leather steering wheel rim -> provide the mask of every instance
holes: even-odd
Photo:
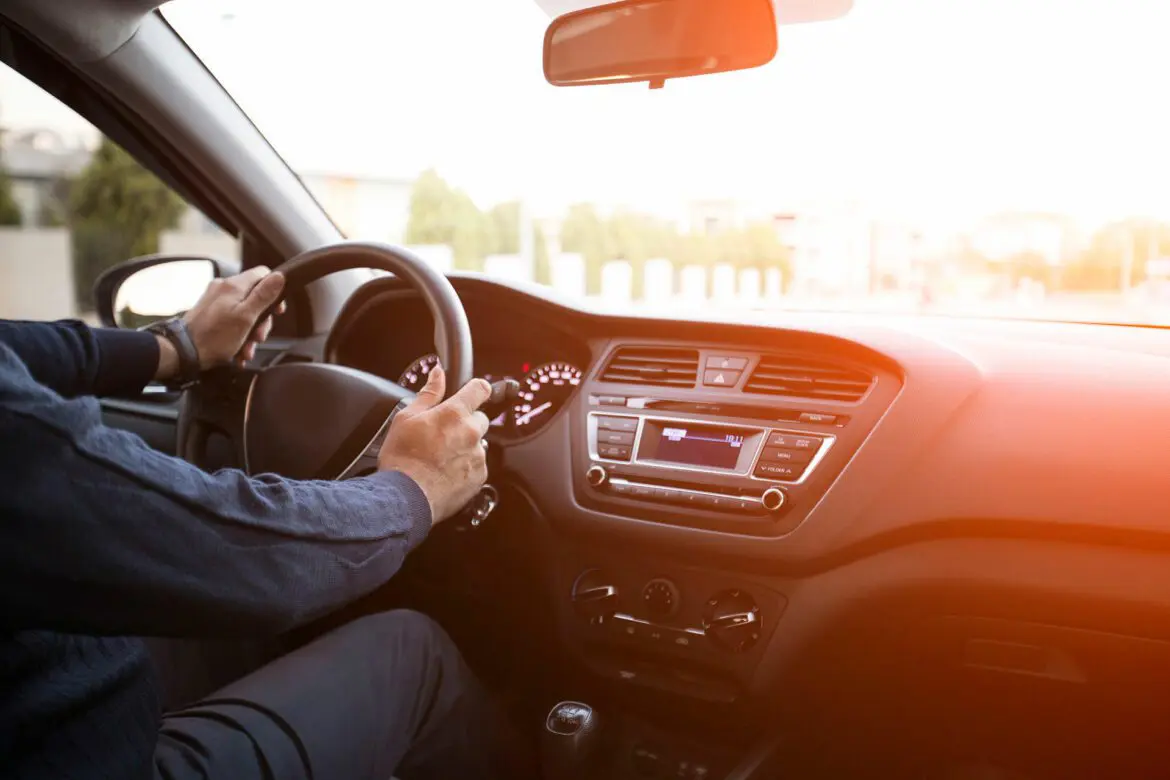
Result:
[[[345,270],[364,268],[385,271],[401,278],[422,296],[434,322],[434,346],[447,377],[446,392],[449,396],[473,378],[473,347],[470,327],[461,301],[447,278],[409,250],[386,243],[365,241],[344,241],[304,252],[276,268],[286,278],[286,289],[297,289],[330,274]]]

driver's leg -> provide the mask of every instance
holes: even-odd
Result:
[[[155,759],[158,776],[166,778],[298,778],[370,780],[429,778],[521,778],[532,773],[532,759],[466,666],[454,644],[432,620],[414,612],[398,611],[366,616],[324,636],[192,706],[164,717]]]

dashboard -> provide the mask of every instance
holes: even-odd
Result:
[[[497,423],[493,482],[507,486],[502,528],[516,515],[530,518],[523,541],[542,567],[559,637],[589,672],[615,683],[716,703],[788,701],[811,680],[856,687],[800,697],[805,704],[870,694],[875,702],[903,692],[874,692],[864,686],[898,678],[871,667],[970,671],[1094,690],[1119,678],[1170,666],[1170,496],[1164,433],[1170,430],[1170,333],[1164,330],[1068,324],[778,313],[759,323],[669,320],[594,312],[479,277],[454,279],[472,325],[477,373],[520,378],[532,395]],[[353,296],[326,343],[327,358],[409,384],[422,380],[432,327],[422,302],[391,280],[379,280]],[[807,672],[823,658],[834,663],[821,677]]]
[[[520,383],[520,395],[514,405],[491,422],[490,436],[499,439],[520,438],[535,434],[557,415],[575,395],[589,361],[588,348],[568,334],[539,322],[521,310],[504,316],[472,302],[466,305],[474,339],[474,374],[491,382],[512,378]],[[343,315],[344,328],[336,329],[328,347],[330,360],[389,379],[416,393],[425,384],[428,373],[439,362],[429,335],[433,332],[429,313],[419,300],[404,292],[385,289],[372,296],[360,290]]]

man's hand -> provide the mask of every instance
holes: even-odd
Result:
[[[236,276],[213,280],[199,300],[183,317],[198,352],[202,370],[235,361],[241,363],[252,359],[257,345],[268,337],[272,327],[271,316],[258,323],[262,314],[279,299],[284,287],[284,277],[260,265]],[[178,358],[168,340],[160,339],[160,363],[156,378],[165,380],[178,372]],[[282,313],[285,307],[282,302],[276,313]]]
[[[474,379],[447,400],[442,400],[445,389],[445,375],[439,366],[429,373],[426,384],[411,403],[395,416],[379,454],[379,469],[400,471],[413,479],[423,491],[431,505],[433,523],[437,523],[453,515],[469,502],[487,479],[486,460],[482,440],[489,427],[489,420],[479,408],[490,396],[491,386],[483,379]]]

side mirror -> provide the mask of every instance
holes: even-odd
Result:
[[[209,258],[175,255],[148,255],[126,261],[105,271],[95,283],[94,292],[95,307],[100,321],[106,327],[136,329],[181,313],[192,307],[213,279],[234,275],[240,270],[232,263]]]
[[[576,11],[555,19],[546,32],[544,44],[544,71],[547,82],[556,86],[569,86],[648,81],[652,89],[663,86],[664,80],[758,67],[771,61],[777,52],[777,24],[771,0],[625,0],[612,4]]]

